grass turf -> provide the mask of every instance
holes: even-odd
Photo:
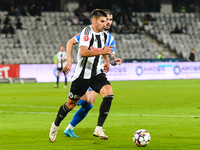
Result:
[[[48,134],[52,122],[55,118],[59,107],[67,100],[68,90],[63,88],[63,83],[60,83],[60,88],[54,89],[54,83],[37,83],[15,84],[0,84],[0,149],[16,150],[36,150],[53,149],[60,150],[64,149],[77,150],[81,149],[110,150],[140,149],[153,150],[171,150],[175,149],[188,150],[200,149],[200,122],[199,124],[200,105],[199,98],[200,80],[152,80],[148,81],[123,81],[111,82],[115,96],[112,105],[109,115],[104,125],[105,133],[110,137],[107,141],[91,136],[96,125],[98,114],[98,110],[102,99],[99,95],[93,107],[88,116],[73,130],[80,138],[71,138],[64,136],[63,131],[68,124],[79,107],[77,105],[74,110],[70,112],[60,125],[56,141],[52,144],[48,138]],[[149,145],[143,148],[137,147],[132,141],[132,136],[135,131],[142,128],[149,131],[152,139]]]

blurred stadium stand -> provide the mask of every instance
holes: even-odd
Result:
[[[169,13],[151,12],[151,14],[157,21],[150,21],[148,25],[143,26],[143,21],[144,12],[133,12],[132,17],[132,22],[137,22],[139,26],[145,30],[140,34],[124,34],[113,32],[112,33],[116,41],[116,55],[124,60],[127,59],[156,59],[159,52],[162,52],[164,58],[181,58],[186,59],[191,48],[194,48],[196,52],[196,61],[200,61],[199,53],[200,55],[200,18],[199,13]],[[65,45],[67,41],[81,31],[86,25],[72,25],[71,21],[74,15],[73,10],[77,7],[77,3],[69,3],[70,10],[65,12],[64,11],[54,12],[42,12],[41,16],[20,16],[21,21],[23,24],[23,30],[15,29],[16,32],[13,37],[11,35],[5,36],[5,34],[0,34],[0,64],[52,64],[54,61],[54,56],[58,51],[60,45]],[[177,23],[180,26],[187,24],[188,30],[186,34],[172,34],[170,33],[174,28]],[[78,45],[75,45],[72,53],[73,63],[76,63],[76,56],[78,49]],[[4,20],[8,12],[6,11],[0,11],[1,20]],[[84,12],[84,15],[90,17],[90,12]],[[11,16],[11,20],[15,20],[15,16]],[[113,25],[117,24],[114,20]],[[1,24],[1,29],[3,28],[3,24]]]

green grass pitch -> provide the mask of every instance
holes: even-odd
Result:
[[[48,140],[48,135],[52,121],[55,119],[59,107],[67,100],[68,90],[63,88],[64,83],[60,83],[60,88],[57,89],[53,88],[54,83],[36,83],[14,84],[0,84],[0,150],[63,150],[67,149],[72,150],[123,150],[141,149],[152,150],[200,150],[200,80],[151,80],[149,81],[119,81],[111,82],[114,93],[114,98],[109,115],[104,125],[105,132],[110,138],[106,141],[102,140],[92,135],[97,122],[99,106],[102,100],[101,96],[98,96],[93,108],[88,115],[73,131],[80,137],[78,138],[72,138],[66,137],[63,133],[65,128],[71,120],[75,112],[78,110],[79,106],[76,106],[74,110],[70,112],[60,125],[56,141],[52,143]],[[145,129],[149,131],[151,136],[151,141],[149,145],[145,147],[137,147],[132,140],[133,133],[139,129]]]

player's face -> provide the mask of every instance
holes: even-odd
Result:
[[[60,52],[61,50],[63,52],[65,49],[64,45],[63,47],[62,45],[60,48]]]
[[[109,30],[111,25],[112,25],[113,17],[113,15],[111,15],[107,14],[107,18],[105,30]]]
[[[93,18],[95,19],[93,20],[96,31],[94,32],[101,32],[105,29],[106,25],[107,18],[105,17],[100,17],[97,19]]]

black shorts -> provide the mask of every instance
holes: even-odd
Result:
[[[84,79],[78,78],[73,81],[72,81],[69,91],[69,93],[68,97],[73,100],[77,100],[81,98],[86,92],[89,87],[91,87],[95,92],[99,93],[101,89],[104,85],[110,85],[110,83],[107,79],[106,75],[103,73],[102,73],[90,79]]]
[[[58,73],[59,72],[63,72],[65,75],[65,72],[61,70],[64,68],[57,68]]]

